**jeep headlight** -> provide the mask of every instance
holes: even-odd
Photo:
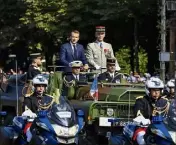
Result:
[[[113,116],[114,112],[115,111],[111,108],[107,108],[107,115],[109,116]]]
[[[78,131],[79,127],[78,125],[75,125],[69,128],[60,126],[56,124],[52,124],[52,126],[57,136],[67,136],[65,137],[70,136],[75,136]]]

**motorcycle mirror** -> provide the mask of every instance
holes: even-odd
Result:
[[[82,110],[78,110],[77,113],[78,116],[84,116],[84,111]]]
[[[39,111],[38,114],[39,117],[46,117],[47,116],[47,112],[45,111]]]

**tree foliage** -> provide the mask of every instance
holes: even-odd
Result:
[[[120,49],[117,54],[122,53],[125,57],[125,53],[121,52],[126,51],[134,46],[134,38],[133,34],[134,28],[134,17],[138,22],[138,31],[139,45],[144,48],[155,48],[155,43],[150,43],[149,39],[155,40],[155,35],[150,38],[150,33],[154,31],[149,29],[154,26],[149,26],[152,20],[145,18],[148,16],[156,18],[157,0],[96,0],[2,0],[0,3],[0,48],[8,48],[13,49],[14,52],[21,53],[21,49],[27,52],[41,51],[45,53],[49,58],[53,56],[49,56],[56,52],[59,52],[59,45],[64,41],[71,29],[78,29],[81,33],[81,39],[84,40],[85,45],[94,39],[94,29],[95,25],[105,25],[107,29],[106,30],[106,40],[110,42],[113,46],[115,52],[116,51],[123,46],[129,46],[129,48]],[[125,65],[122,62],[122,68],[127,66]],[[118,56],[119,62],[122,56]],[[147,27],[143,28],[144,22]],[[150,46],[144,46],[149,44]],[[131,56],[132,53],[128,55]],[[127,63],[129,60],[127,58]],[[128,67],[130,64],[128,62]],[[15,51],[18,50],[19,52]]]
[[[115,53],[115,57],[116,57],[121,68],[121,72],[126,73],[130,74],[128,73],[131,71],[130,58],[130,48],[129,47],[125,47],[125,46],[121,48]]]
[[[22,17],[22,16],[25,11],[25,6],[21,1],[17,0],[1,0],[0,3],[0,48],[2,49],[7,48],[14,45],[20,38],[21,36],[21,32],[22,25],[19,21],[19,18]]]
[[[140,46],[138,55],[139,61],[139,71],[142,73],[146,73],[148,71],[147,68],[148,60],[148,56],[146,52],[143,48],[141,48]]]

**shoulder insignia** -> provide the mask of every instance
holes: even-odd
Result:
[[[33,91],[32,93],[26,94],[25,97],[31,97],[29,96],[33,95]]]
[[[140,96],[136,97],[136,100],[139,99],[143,98],[145,96]]]
[[[161,98],[166,100],[169,101],[169,100],[166,95],[164,96],[161,97]]]

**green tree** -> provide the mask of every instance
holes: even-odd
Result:
[[[9,47],[13,46],[16,42],[20,40],[21,34],[22,33],[21,31],[22,25],[19,20],[19,19],[23,14],[25,11],[25,5],[23,5],[22,1],[18,0],[1,0],[0,3],[0,49],[8,48]]]
[[[130,58],[130,47],[127,47],[125,46],[121,48],[115,53],[115,57],[116,57],[121,68],[121,72],[126,73],[130,74],[128,73],[131,71]]]
[[[146,52],[143,48],[141,48],[140,46],[138,55],[139,61],[139,69],[140,73],[146,73],[148,71],[147,68],[148,60],[148,56]]]

